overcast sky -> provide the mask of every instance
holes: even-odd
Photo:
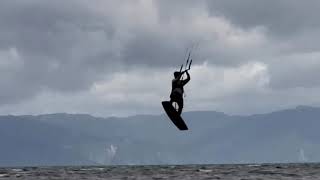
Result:
[[[171,88],[172,73],[183,63],[186,49],[194,46],[193,57],[194,63],[190,73],[192,79],[186,87],[185,111],[202,110],[213,110],[233,114],[251,114],[268,112],[300,105],[320,106],[320,25],[319,16],[320,0],[303,1],[299,0],[207,0],[63,0],[0,0],[0,114],[37,114],[63,112],[72,113],[87,113],[98,116],[126,116],[136,114],[162,114],[161,101],[168,99]]]

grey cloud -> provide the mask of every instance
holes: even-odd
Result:
[[[167,23],[175,19],[179,18],[185,21],[185,28],[188,28],[188,22],[190,22],[190,18],[196,14],[200,14],[199,10],[204,10],[205,5],[205,1],[203,0],[194,1],[192,0],[177,0],[173,1],[167,0],[156,0],[152,2],[156,5],[158,15],[161,23]]]
[[[233,2],[235,1],[211,0],[207,0],[208,7],[212,15],[219,15],[224,16],[231,20],[232,22],[245,28],[256,26],[267,26],[271,33],[278,36],[279,38],[298,33],[302,30],[312,28],[320,28],[320,23],[318,19],[318,10],[320,6],[320,2],[316,0],[305,1],[295,0],[271,0],[267,1],[261,0],[248,0]]]
[[[174,39],[167,38],[161,31],[149,32],[142,27],[129,29],[129,32],[134,38],[128,42],[122,36],[123,27],[117,27],[120,20],[123,24],[130,23],[125,19],[117,19],[119,14],[104,15],[96,12],[93,4],[91,8],[86,7],[84,1],[51,1],[35,0],[20,2],[22,1],[9,1],[5,0],[1,2],[0,10],[1,14],[0,19],[1,24],[0,39],[0,49],[5,51],[14,47],[24,62],[24,65],[14,73],[1,77],[1,82],[8,81],[11,83],[6,83],[7,90],[2,90],[1,103],[7,103],[11,98],[14,103],[17,99],[31,98],[38,93],[45,90],[68,92],[79,91],[88,89],[92,83],[98,80],[101,76],[105,76],[122,67],[130,67],[133,65],[145,65],[153,67],[163,66],[167,67],[181,63],[185,49],[185,47],[180,47],[180,43],[174,42]],[[113,6],[118,5],[115,1],[108,1],[105,11],[111,10]]]
[[[207,1],[209,11],[211,16],[220,16],[225,17],[234,24],[245,29],[262,26],[267,28],[266,35],[269,41],[269,45],[261,49],[262,53],[258,53],[252,58],[264,62],[269,65],[270,77],[270,87],[276,90],[283,89],[289,90],[291,88],[314,88],[319,87],[320,83],[317,77],[319,76],[319,63],[316,63],[319,57],[318,52],[320,51],[319,40],[319,34],[320,23],[318,19],[318,10],[320,6],[320,2],[315,0],[308,1],[290,0],[280,0],[262,1],[248,0],[236,2],[215,0],[213,1]]]
[[[320,62],[319,60],[320,56],[319,52],[309,52],[302,54],[295,54],[283,57],[276,57],[273,62],[270,66],[270,73],[271,77],[270,86],[275,89],[280,89],[301,88],[316,88],[320,86],[320,78],[316,78],[320,76]]]
[[[0,39],[0,50],[5,51],[12,48],[16,49],[23,62],[23,66],[11,73],[1,76],[0,81],[5,88],[2,88],[1,95],[1,104],[11,103],[27,98],[31,98],[38,93],[46,89],[50,89],[54,91],[65,91],[69,92],[83,90],[89,88],[93,81],[99,77],[99,73],[103,72],[107,69],[111,69],[108,65],[107,61],[114,56],[111,51],[108,51],[103,48],[105,44],[108,44],[110,33],[112,33],[112,26],[102,26],[97,15],[76,1],[42,1],[36,0],[23,2],[19,1],[5,1],[1,1],[0,10],[1,14],[0,19],[1,24]],[[105,19],[107,24],[109,19]]]
[[[125,50],[123,52],[124,55],[123,60],[126,64],[132,64],[145,65],[153,67],[159,67],[178,66],[179,64],[184,62],[184,58],[186,51],[188,47],[184,47],[182,44],[175,42],[169,36],[158,34],[152,34],[147,32],[143,33],[137,33],[134,39],[125,46]]]
[[[214,64],[223,67],[238,67],[251,61],[267,63],[270,74],[270,88],[275,89],[305,87],[310,88],[319,87],[319,81],[315,78],[318,74],[318,64],[311,66],[307,66],[311,61],[303,61],[305,54],[319,51],[318,38],[319,23],[317,14],[320,2],[313,0],[305,2],[295,0],[263,1],[245,0],[240,2],[215,0],[211,1],[181,1],[158,0],[154,1],[97,1],[75,0],[64,1],[36,0],[21,1],[17,0],[1,0],[0,5],[0,51],[6,52],[13,48],[21,58],[23,65],[6,71],[1,70],[0,83],[3,87],[0,92],[0,105],[22,101],[27,98],[31,99],[40,93],[46,91],[62,93],[76,93],[87,91],[93,83],[101,79],[105,80],[115,72],[136,68],[149,68],[155,70],[178,67],[183,61],[186,48],[199,41],[199,47],[195,53],[195,64],[201,64],[205,59],[210,65]],[[293,63],[289,63],[292,53],[302,54],[301,58],[297,59]],[[213,18],[217,16],[226,18],[217,22]],[[0,55],[0,62],[7,57]],[[127,109],[135,105],[127,104]],[[226,102],[225,107],[231,104]],[[147,18],[154,15],[154,18]],[[142,5],[138,3],[148,3]]]

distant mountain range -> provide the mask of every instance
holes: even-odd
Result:
[[[29,115],[23,116],[0,116],[0,166],[31,166],[54,165],[99,165],[104,164],[108,165],[127,164],[196,164],[255,163],[288,162],[320,162],[320,108],[300,106],[296,108],[271,113],[247,116],[231,116],[223,113],[211,111],[188,112],[184,113],[183,117],[191,130],[185,132],[179,131],[165,115],[140,115],[124,118],[99,118],[88,115],[74,114],[53,114],[33,116]]]

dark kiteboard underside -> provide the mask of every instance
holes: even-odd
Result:
[[[177,112],[169,101],[164,101],[163,100],[162,105],[165,111],[170,119],[176,126],[179,130],[188,130],[188,128],[184,121],[181,117]]]

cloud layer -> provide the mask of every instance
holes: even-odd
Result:
[[[201,1],[138,0],[134,1],[128,0],[121,1],[79,0],[60,1],[38,0],[19,1],[15,0],[2,0],[0,4],[0,84],[0,114],[34,114],[56,112],[90,113],[103,116],[148,113],[161,113],[160,101],[168,98],[172,73],[184,60],[186,49],[193,47],[194,66],[191,72],[192,80],[187,88],[186,110],[218,110],[233,113],[259,113],[301,104],[312,105],[319,105],[317,91],[320,87],[320,81],[316,78],[320,75],[319,30],[320,24],[317,20],[317,10],[320,4],[315,0],[303,2],[297,0],[263,1],[245,0],[237,3],[229,1]]]

